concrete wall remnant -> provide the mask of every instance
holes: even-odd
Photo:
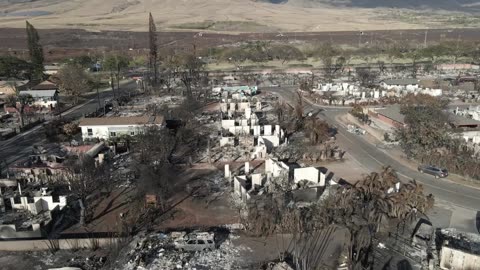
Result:
[[[272,126],[270,125],[264,125],[264,135],[267,136],[271,136],[272,134]]]
[[[280,145],[280,141],[279,137],[275,136],[260,136],[258,140],[258,145],[265,145],[268,151],[270,152],[274,147],[278,147]]]
[[[277,177],[281,176],[288,175],[289,169],[288,165],[280,161],[275,160],[270,158],[265,161],[265,172],[267,173],[271,173],[271,174],[273,177]]]
[[[320,186],[325,186],[325,174],[321,172],[321,171],[314,167],[306,167],[304,168],[298,168],[294,169],[294,182],[297,183],[303,180],[307,180],[308,181],[319,185]]]
[[[258,174],[253,174],[251,175],[252,183],[253,186],[263,186],[263,180],[264,178],[262,174],[260,173],[256,173]]]
[[[224,171],[225,178],[230,179],[231,175],[230,168],[229,164],[225,164]]]
[[[227,129],[231,127],[234,127],[235,125],[235,120],[222,120],[221,124],[222,128]]]
[[[235,142],[235,138],[233,137],[221,137],[220,142],[220,146],[224,146],[229,145],[234,146]]]
[[[441,250],[440,259],[440,269],[456,270],[471,269],[480,269],[480,256],[478,255],[467,253],[463,251],[451,248],[452,247],[443,246]]]

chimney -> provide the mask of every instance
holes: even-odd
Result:
[[[42,187],[41,189],[42,191],[41,195],[44,196],[48,195],[47,194],[47,188],[46,187]]]
[[[245,167],[244,168],[245,174],[249,174],[250,172],[250,168],[248,160],[246,163],[245,161]]]
[[[103,164],[104,160],[104,155],[105,154],[102,153],[98,154],[98,162],[99,164]]]
[[[229,167],[229,164],[225,164],[225,170],[224,168],[225,172],[225,178],[230,179],[231,175]]]

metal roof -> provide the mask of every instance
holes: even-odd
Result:
[[[44,97],[52,97],[59,91],[55,90],[26,90],[24,91],[20,91],[20,95],[30,95],[35,98]]]
[[[396,104],[397,105],[394,105],[379,109],[376,110],[377,113],[395,121],[403,124],[405,123],[405,117],[400,111],[400,105]]]
[[[56,84],[49,81],[44,81],[40,83],[32,87],[31,86],[31,90],[57,90],[59,89],[57,85]]]
[[[448,116],[449,118],[449,122],[453,125],[457,127],[466,126],[474,126],[479,127],[480,125],[480,121],[479,121],[465,117],[458,115],[453,114],[449,114]]]
[[[88,118],[84,118],[80,120],[79,126],[115,126],[121,125],[119,126],[128,125],[149,125],[147,124],[156,125],[160,125],[164,123],[164,116],[152,116],[144,115],[146,116],[122,117],[108,117]]]

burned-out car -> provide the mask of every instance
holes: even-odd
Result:
[[[176,236],[174,240],[174,246],[177,250],[188,251],[194,251],[211,250],[215,249],[215,242],[213,233],[201,232],[194,232],[189,234],[181,233]]]

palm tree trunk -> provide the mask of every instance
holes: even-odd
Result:
[[[79,199],[78,201],[80,206],[80,222],[79,222],[82,226],[86,224],[86,210],[85,206],[83,202],[83,199]]]
[[[120,88],[120,75],[118,72],[116,76],[117,78],[117,90],[121,89]]]
[[[110,82],[112,90],[114,100],[116,98],[115,91],[114,78],[112,73],[111,72],[110,78]]]

